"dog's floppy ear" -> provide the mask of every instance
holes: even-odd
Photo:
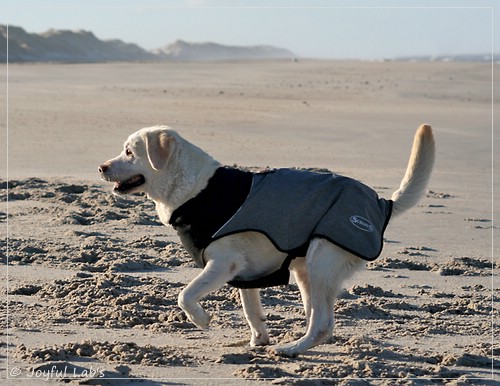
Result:
[[[155,170],[159,170],[165,167],[173,152],[174,141],[175,142],[174,138],[164,131],[155,131],[151,132],[147,132],[145,136],[145,141],[146,149],[150,163]]]

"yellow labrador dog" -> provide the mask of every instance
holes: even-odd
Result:
[[[421,125],[416,132],[407,170],[398,190],[393,193],[391,200],[380,199],[373,190],[357,181],[340,175],[283,169],[255,173],[224,167],[204,151],[184,139],[169,127],[159,126],[142,129],[129,136],[120,154],[98,167],[103,180],[114,182],[114,194],[145,192],[156,204],[157,211],[162,222],[175,228],[188,252],[203,270],[179,295],[178,304],[197,327],[207,328],[211,317],[199,304],[200,299],[227,283],[238,287],[245,315],[251,328],[251,346],[268,345],[269,340],[258,288],[288,283],[289,271],[293,272],[303,300],[307,324],[305,335],[296,341],[271,347],[272,351],[280,355],[295,356],[325,341],[332,335],[334,320],[333,308],[335,297],[345,279],[368,260],[374,260],[382,251],[383,233],[391,215],[396,216],[415,205],[424,193],[434,164],[435,144],[430,125]]]

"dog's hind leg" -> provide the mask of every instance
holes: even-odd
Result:
[[[286,356],[293,357],[313,347],[326,341],[333,334],[334,320],[334,299],[342,284],[342,281],[348,277],[350,272],[360,265],[360,259],[340,248],[323,239],[313,239],[306,255],[306,263],[310,280],[309,284],[311,304],[311,313],[306,334],[302,338],[287,344],[277,346],[270,349],[275,353]]]
[[[245,316],[251,329],[252,335],[250,343],[251,346],[260,346],[269,344],[269,337],[266,329],[265,316],[260,299],[260,293],[259,289],[240,289],[239,291]]]
[[[290,270],[294,273],[295,278],[300,291],[304,307],[306,319],[306,329],[309,325],[309,321],[311,313],[311,303],[309,277],[307,270],[305,258],[299,257],[293,260],[290,266]]]

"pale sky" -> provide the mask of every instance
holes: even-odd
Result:
[[[159,48],[178,39],[194,42],[213,42],[231,45],[249,45],[268,44],[288,49],[301,57],[349,59],[379,59],[405,56],[480,53],[500,52],[500,26],[495,26],[493,15],[496,7],[496,19],[500,20],[500,1],[496,0],[291,0],[64,0],[0,0],[0,24],[19,26],[30,32],[40,33],[50,29],[91,30],[99,39],[119,39],[129,43],[135,43],[146,49]]]

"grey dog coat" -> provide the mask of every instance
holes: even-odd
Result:
[[[220,167],[215,173],[204,190],[174,211],[169,222],[177,231],[183,244],[198,265],[204,268],[203,251],[212,241],[228,235],[248,231],[255,231],[265,234],[276,248],[289,255],[279,270],[267,276],[245,281],[237,278],[228,283],[240,288],[256,288],[287,284],[289,279],[288,267],[292,258],[305,255],[310,242],[313,238],[323,238],[367,261],[372,261],[380,255],[383,245],[383,234],[390,218],[392,207],[392,201],[379,198],[374,190],[356,180],[333,173],[316,173],[291,169],[278,169],[260,173],[252,173],[236,169]]]

